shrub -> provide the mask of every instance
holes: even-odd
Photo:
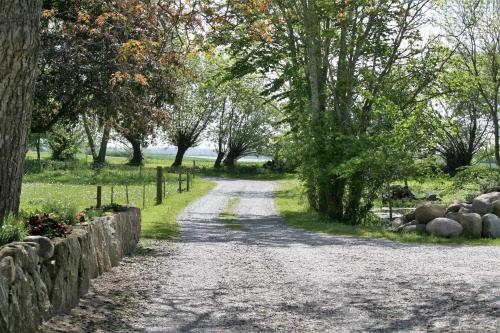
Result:
[[[10,214],[4,219],[3,223],[0,227],[0,246],[13,242],[22,240],[26,237],[27,233],[27,229],[25,225],[14,216],[15,215]]]
[[[455,188],[464,188],[468,184],[474,184],[478,186],[480,191],[483,192],[490,188],[496,187],[500,185],[500,169],[492,169],[486,168],[480,165],[476,165],[459,169],[458,173],[453,178],[453,184]]]
[[[45,213],[41,214],[37,214],[30,216],[27,222],[29,230],[29,234],[32,235],[44,236],[49,238],[62,237],[69,233],[69,228],[67,224],[56,220],[57,217],[52,214]]]
[[[61,223],[69,225],[76,225],[79,221],[78,215],[78,211],[75,205],[70,204],[57,201],[50,201],[52,202],[47,202],[42,205],[37,213],[45,213],[49,214],[56,220]]]

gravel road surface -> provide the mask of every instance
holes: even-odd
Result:
[[[279,218],[271,198],[275,185],[271,181],[217,180],[218,185],[212,192],[189,206],[179,218],[181,236],[175,243],[164,241],[143,241],[136,255],[124,259],[121,265],[94,281],[91,292],[71,314],[54,318],[42,328],[42,332],[117,332],[121,333],[214,332],[500,332],[500,247],[443,246],[403,244],[386,241],[314,234],[289,228]],[[228,229],[218,218],[233,196],[242,198],[237,208],[239,222],[246,226],[246,231]]]

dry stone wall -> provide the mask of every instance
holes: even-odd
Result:
[[[130,208],[129,211],[117,213],[112,216],[93,219],[92,221],[80,224],[65,238],[58,238],[51,241],[42,237],[28,237],[25,242],[12,243],[0,248],[0,333],[36,333],[41,323],[54,315],[68,312],[78,304],[80,297],[88,292],[90,281],[118,264],[122,257],[133,252],[139,240],[141,227],[140,209]]]

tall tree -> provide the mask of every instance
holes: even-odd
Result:
[[[16,0],[0,0],[0,225],[8,213],[17,213],[19,206],[23,172],[23,167],[31,121],[36,68],[39,44],[40,18],[42,1]]]
[[[443,4],[442,29],[446,31],[449,41],[456,50],[461,60],[461,66],[474,81],[474,89],[478,91],[483,103],[487,106],[493,125],[495,159],[498,166],[500,166],[500,137],[499,110],[500,76],[499,72],[500,56],[500,2],[495,0],[448,0]]]
[[[425,105],[419,103],[423,91],[441,69],[442,61],[448,56],[432,43],[422,42],[421,29],[428,21],[427,10],[431,4],[431,0],[399,0],[377,1],[258,0],[254,1],[222,1],[212,5],[209,15],[215,43],[228,45],[236,60],[232,72],[235,77],[254,72],[265,74],[272,73],[273,82],[267,91],[288,100],[287,119],[298,143],[296,149],[303,159],[301,171],[308,188],[308,196],[311,206],[334,220],[359,224],[371,208],[376,193],[392,175],[389,171],[403,160],[410,162],[409,146],[417,143],[409,135],[425,114]]]
[[[216,116],[216,112],[221,106],[217,88],[214,86],[212,78],[217,72],[217,68],[211,61],[212,59],[201,57],[197,59],[191,58],[189,65],[183,74],[173,105],[167,107],[167,113],[169,121],[166,136],[170,143],[177,147],[177,154],[172,166],[177,167],[181,166],[185,154],[188,149],[199,145],[208,126]]]

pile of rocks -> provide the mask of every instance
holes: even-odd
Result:
[[[415,231],[421,233],[444,237],[464,236],[470,238],[500,238],[500,192],[492,192],[478,196],[470,203],[454,202],[447,207],[443,205],[432,203],[428,203],[418,207],[413,211],[403,216],[392,221],[391,228],[396,231],[404,233]]]

